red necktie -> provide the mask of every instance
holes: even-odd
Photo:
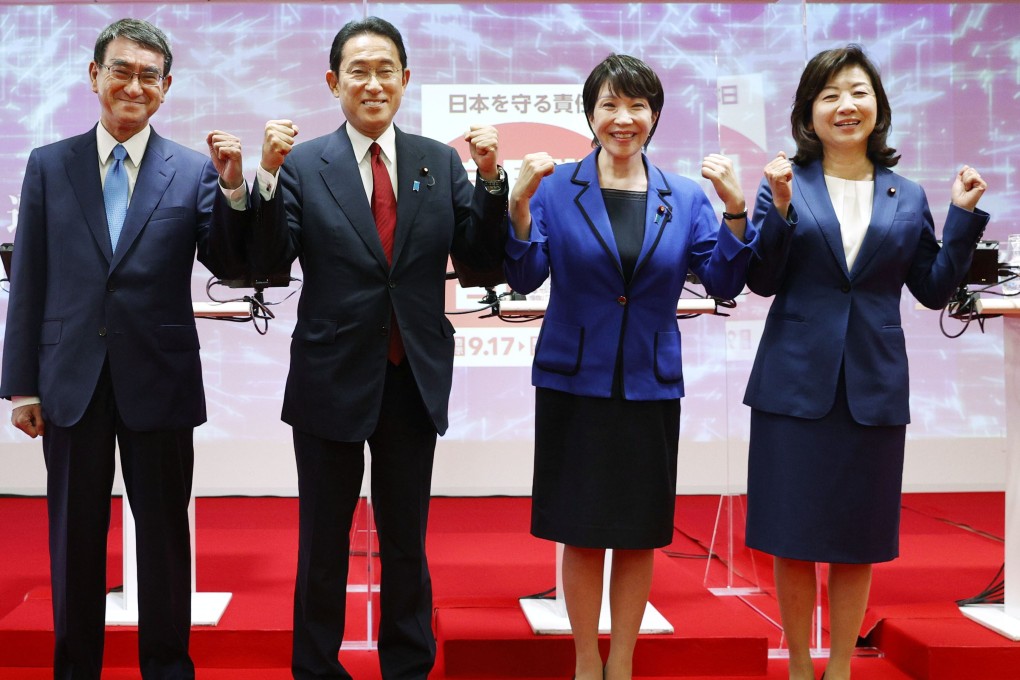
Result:
[[[373,184],[371,206],[381,243],[388,262],[392,264],[393,245],[396,222],[396,201],[389,174],[381,158],[381,147],[374,141],[370,147]],[[405,352],[394,313],[391,317],[391,330],[388,352],[388,360],[397,366],[402,362]]]

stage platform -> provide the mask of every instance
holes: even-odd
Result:
[[[961,616],[954,601],[980,592],[994,576],[1003,559],[1004,498],[1001,493],[905,494],[900,559],[877,567],[863,644],[881,656],[854,659],[854,680],[1020,680],[1020,646]],[[554,546],[528,535],[530,498],[434,498],[428,540],[435,592],[435,626],[440,651],[433,679],[570,678],[573,650],[568,637],[533,635],[517,601],[555,586]],[[742,496],[723,499],[736,511],[732,579],[720,558],[707,559],[720,503],[719,496],[679,496],[673,545],[656,553],[652,601],[674,626],[674,634],[643,636],[636,651],[637,678],[762,678],[776,680],[786,677],[778,620],[769,557],[742,548]],[[297,537],[297,501],[291,498],[199,498],[196,511],[198,590],[235,594],[218,627],[195,627],[191,646],[200,679],[288,679],[291,604]],[[0,497],[0,680],[48,678],[52,636],[43,499]],[[138,679],[135,628],[108,628],[104,679]],[[379,678],[374,651],[344,650],[340,657],[358,680]],[[109,586],[119,585],[121,571],[119,502],[115,501],[110,543]],[[364,607],[352,607],[348,630],[365,635]],[[715,596],[707,586],[731,585],[731,595]],[[716,536],[715,553],[725,553],[722,536]],[[815,661],[820,673],[825,660]]]

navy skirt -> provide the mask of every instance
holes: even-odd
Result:
[[[906,426],[867,426],[856,423],[849,410],[844,382],[841,376],[833,409],[821,419],[806,419],[752,410],[748,472],[747,546],[781,557],[807,561],[863,564],[890,561],[898,556],[902,476]]]
[[[536,388],[535,461],[532,501],[532,534],[537,537],[583,548],[652,549],[671,544],[676,494],[680,399],[659,401],[631,401],[620,398],[598,398],[579,396],[551,389]]]

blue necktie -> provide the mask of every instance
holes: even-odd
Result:
[[[107,172],[104,188],[104,199],[107,216],[112,248],[115,252],[127,211],[129,199],[129,186],[127,172],[124,163],[127,153],[124,145],[118,144],[113,149],[114,162]]]

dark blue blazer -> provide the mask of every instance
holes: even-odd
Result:
[[[120,416],[131,430],[148,431],[193,427],[206,420],[197,331],[192,306],[191,285],[195,254],[214,274],[236,276],[240,265],[228,259],[230,249],[222,241],[244,236],[217,185],[217,173],[206,156],[151,133],[116,251],[112,252],[104,205],[95,128],[90,132],[35,149],[28,160],[20,201],[3,356],[0,396],[40,396],[45,420],[66,428],[78,422],[91,399],[102,367],[108,359]],[[212,230],[214,203],[220,230]]]
[[[901,292],[904,284],[924,306],[935,309],[945,305],[968,272],[976,243],[989,219],[987,213],[950,207],[943,233],[943,248],[938,246],[925,193],[920,186],[884,168],[876,167],[872,219],[851,271],[847,268],[839,225],[825,183],[820,162],[794,167],[794,190],[789,223],[775,211],[768,183],[762,181],[753,215],[760,234],[757,257],[752,260],[747,283],[756,294],[776,297],[770,308],[743,402],[762,411],[806,418],[821,418],[833,406],[841,366],[845,366],[847,396],[853,419],[864,425],[899,425],[909,423],[909,381],[907,353],[901,322]]]
[[[515,291],[529,294],[551,276],[550,299],[538,341],[532,375],[534,385],[586,396],[610,397],[618,352],[622,344],[623,360],[622,390],[625,398],[635,400],[675,399],[684,396],[680,333],[675,311],[689,270],[694,271],[711,295],[731,299],[744,287],[746,267],[752,252],[751,243],[741,243],[725,226],[721,227],[704,191],[692,180],[663,172],[646,161],[648,188],[643,243],[631,281],[627,284],[598,180],[595,151],[578,163],[558,165],[553,174],[543,180],[531,202],[532,229],[529,243],[509,238],[504,268],[508,282]],[[752,242],[756,233],[749,220],[745,239]]]
[[[283,420],[299,430],[333,441],[365,441],[376,428],[383,393],[391,318],[395,313],[409,363],[425,404],[439,434],[446,432],[454,353],[454,327],[446,316],[446,273],[450,254],[482,270],[500,264],[505,238],[506,194],[491,195],[479,181],[473,189],[458,154],[445,144],[396,129],[398,203],[392,267],[387,263],[349,137],[344,126],[334,132],[295,146],[281,169],[278,190],[270,202],[255,191],[255,222],[249,246],[256,270],[275,271],[299,258],[303,278],[283,406]]]

